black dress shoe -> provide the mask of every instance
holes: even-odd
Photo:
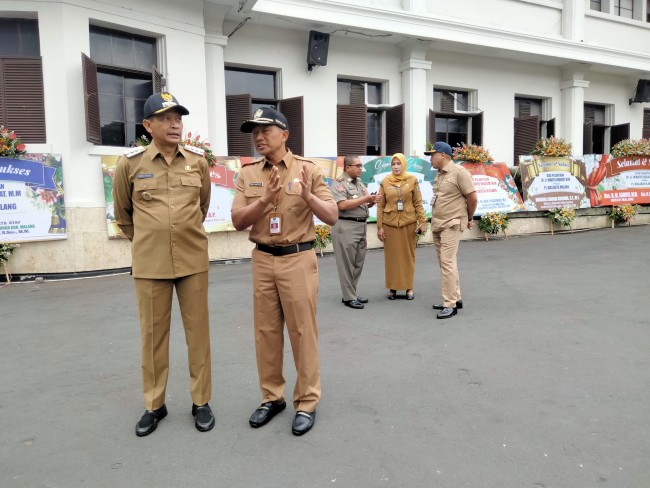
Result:
[[[444,308],[436,315],[437,319],[445,319],[450,318],[458,313],[456,308],[447,307],[445,308]]]
[[[442,310],[445,308],[444,305],[445,304],[434,304],[432,308],[435,310]],[[463,308],[463,304],[462,300],[460,300],[456,302],[456,309],[461,309]]]
[[[364,304],[368,303],[369,300],[368,299],[363,297],[357,296],[356,300],[360,303]]]
[[[210,407],[207,403],[201,406],[192,405],[192,414],[195,419],[195,428],[201,432],[206,432],[210,430],[214,427],[215,423],[215,417]]]
[[[293,421],[292,428],[292,433],[297,436],[301,436],[310,430],[313,426],[315,421],[316,411],[311,412],[297,411]]]
[[[354,309],[364,309],[364,305],[356,299],[352,300],[344,300],[343,303],[347,306]]]
[[[158,422],[167,416],[167,410],[165,404],[157,410],[146,410],[142,417],[136,425],[135,432],[137,436],[141,437],[146,436],[156,430]]]
[[[283,401],[279,402],[268,402],[261,404],[261,406],[254,411],[249,420],[250,427],[257,428],[262,426],[267,423],[276,415],[286,408],[286,402]]]

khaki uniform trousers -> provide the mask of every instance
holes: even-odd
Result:
[[[173,290],[176,290],[186,338],[190,376],[190,392],[193,404],[202,405],[208,402],[211,396],[211,362],[208,305],[208,271],[173,279],[151,279],[135,278],[135,284],[141,328],[143,390],[146,409],[159,409],[165,402],[165,395],[169,369],[169,339]]]
[[[252,253],[252,265],[254,296],[254,330],[259,381],[264,402],[284,400],[285,380],[283,374],[284,326],[286,322],[297,374],[293,395],[294,409],[310,412],[315,410],[321,395],[320,373],[317,324],[316,320],[318,281],[317,259],[314,250],[299,252],[284,256],[276,256],[254,249]]]
[[[455,308],[457,301],[461,300],[461,294],[459,284],[459,275],[457,267],[457,252],[462,233],[458,224],[453,226],[432,231],[434,247],[435,245],[439,265],[441,272],[442,294],[443,302],[444,307],[450,307]]]
[[[358,296],[357,291],[357,287],[363,267],[367,248],[366,229],[366,223],[343,220],[338,220],[337,224],[332,227],[332,238],[338,274],[343,297],[344,300],[355,300]]]

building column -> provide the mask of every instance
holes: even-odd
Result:
[[[422,154],[426,147],[427,137],[427,82],[427,71],[431,69],[432,63],[424,59],[429,44],[421,41],[415,41],[415,44],[411,44],[404,47],[404,56],[399,68],[402,75],[402,99],[405,105],[404,154],[409,155]]]
[[[582,155],[583,147],[585,88],[589,88],[590,82],[584,79],[585,74],[589,68],[588,64],[575,63],[570,65],[563,70],[563,80],[560,84],[562,109],[561,112],[562,115],[561,120],[562,128],[561,133],[566,140],[572,144],[574,156]]]
[[[564,0],[562,14],[562,35],[564,39],[579,42],[583,42],[584,38],[584,31],[586,11],[586,2],[583,0]]]
[[[227,37],[216,34],[206,33],[205,40],[205,50],[208,117],[208,138],[214,153],[220,155],[228,155],[228,149],[226,116],[224,62],[224,49],[227,44]]]

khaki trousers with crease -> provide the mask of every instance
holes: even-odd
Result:
[[[441,272],[441,285],[442,290],[443,306],[452,308],[456,307],[456,302],[461,300],[461,295],[459,283],[459,275],[457,267],[457,252],[462,234],[459,224],[452,227],[437,229],[432,232],[434,245],[436,250],[439,265]]]

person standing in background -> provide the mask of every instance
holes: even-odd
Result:
[[[363,268],[367,247],[367,240],[366,235],[367,227],[368,209],[380,200],[380,196],[369,194],[360,178],[363,171],[363,166],[358,156],[347,155],[344,159],[344,173],[332,185],[331,190],[339,210],[339,215],[337,224],[331,228],[332,241],[343,298],[342,302],[347,306],[354,309],[363,309],[368,300],[358,295],[357,286]]]
[[[379,240],[384,243],[385,268],[385,285],[389,290],[387,298],[391,300],[395,299],[397,290],[406,290],[406,299],[410,300],[414,299],[414,292],[413,288],[415,265],[416,233],[423,234],[427,227],[427,219],[422,203],[422,198],[418,182],[416,177],[407,173],[407,161],[405,156],[399,152],[392,156],[391,163],[391,173],[382,180],[379,192],[380,198],[377,211],[377,233]]]
[[[445,319],[450,318],[457,314],[457,310],[463,308],[457,265],[457,253],[462,233],[465,228],[472,230],[474,224],[472,219],[478,203],[476,191],[471,175],[466,169],[452,161],[452,149],[449,144],[442,142],[436,142],[431,152],[431,166],[438,171],[434,181],[434,198],[432,204],[432,233],[442,277],[442,290],[443,304],[433,304],[433,309],[441,311],[437,314],[437,319]]]

